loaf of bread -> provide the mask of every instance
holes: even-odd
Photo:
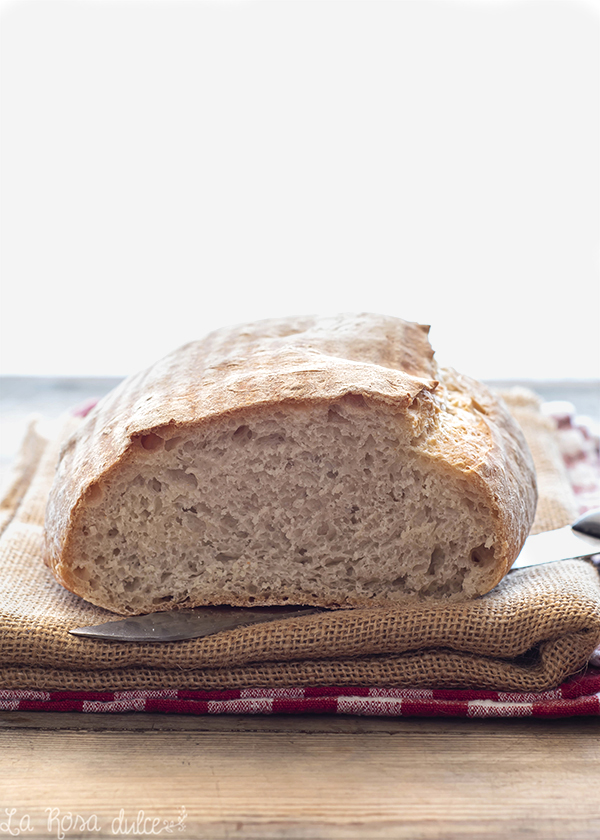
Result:
[[[450,370],[437,369],[426,327],[390,317],[363,314],[271,320],[217,331],[201,341],[189,343],[141,373],[127,379],[98,403],[63,449],[46,511],[45,560],[63,585],[86,600],[123,615],[194,606],[225,604],[243,606],[284,604],[350,607],[388,605],[419,598],[468,599],[491,590],[509,570],[529,531],[536,506],[536,476],[524,438],[502,402],[482,385]]]

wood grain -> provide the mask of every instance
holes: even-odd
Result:
[[[483,721],[410,719],[402,720],[282,718],[184,719],[158,715],[86,716],[111,727],[92,731],[75,729],[83,716],[64,715],[61,722],[74,728],[35,729],[35,716],[21,714],[20,722],[7,713],[1,719],[0,837],[5,807],[17,809],[13,820],[28,815],[34,831],[23,834],[29,837],[55,837],[65,815],[79,814],[83,820],[96,819],[87,836],[105,839],[135,825],[141,811],[145,818],[135,836],[153,836],[151,818],[156,818],[155,830],[185,807],[185,829],[173,834],[183,838],[442,838],[598,838],[600,834],[600,728],[594,719],[560,721],[526,720]],[[127,720],[145,724],[145,729],[118,729]],[[66,829],[64,838],[82,835]]]

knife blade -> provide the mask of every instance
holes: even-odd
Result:
[[[316,614],[326,611],[316,607],[259,607],[243,608],[226,607],[202,607],[153,613],[116,620],[101,624],[73,629],[69,631],[72,635],[109,641],[142,642],[167,642],[200,638],[227,630],[280,619]],[[567,559],[592,556],[600,551],[600,509],[586,513],[570,526],[542,533],[528,537],[521,552],[510,571]]]
[[[247,608],[225,607],[199,607],[192,609],[176,610],[129,617],[96,625],[72,629],[68,632],[73,635],[110,641],[147,642],[162,642],[186,640],[208,636],[227,630],[259,623],[320,613],[322,609],[311,607],[257,607]]]
[[[571,559],[589,557],[600,552],[600,509],[587,512],[580,517],[570,526],[543,532],[530,536],[526,540],[520,553],[511,567],[511,572],[523,568]]]

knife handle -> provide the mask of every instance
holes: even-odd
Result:
[[[596,509],[587,512],[577,519],[572,526],[572,530],[596,538],[600,538],[600,509]]]

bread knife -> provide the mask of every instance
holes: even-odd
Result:
[[[143,642],[166,642],[186,640],[208,636],[227,630],[275,620],[316,614],[325,611],[315,607],[259,607],[247,608],[225,607],[200,607],[192,609],[175,610],[130,617],[92,626],[77,628],[69,631],[72,635],[108,641]],[[521,551],[510,571],[562,560],[592,556],[600,552],[600,509],[586,513],[570,526],[542,533],[528,537]]]
[[[600,552],[600,508],[583,514],[570,526],[543,532],[528,537],[520,553],[513,564],[510,571],[570,559],[590,557]]]
[[[223,631],[281,619],[288,619],[322,612],[321,608],[309,607],[260,607],[242,608],[222,606],[175,610],[130,617],[92,626],[78,628],[68,631],[73,635],[111,641],[146,642],[168,642],[194,639],[216,634]]]

